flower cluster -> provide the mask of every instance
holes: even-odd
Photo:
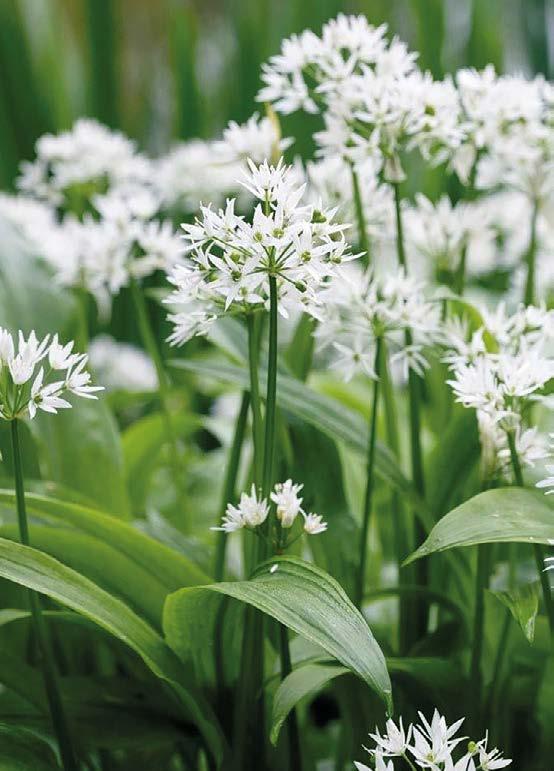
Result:
[[[357,373],[363,373],[371,378],[376,378],[374,365],[377,338],[385,339],[392,354],[391,361],[398,365],[405,379],[410,368],[421,376],[429,365],[425,353],[440,340],[439,328],[440,308],[437,302],[426,299],[421,282],[407,275],[402,269],[379,280],[371,271],[362,272],[354,266],[348,266],[336,275],[322,295],[323,303],[322,322],[316,333],[320,347],[330,349],[335,354],[331,365],[340,371],[344,379],[348,381]],[[408,341],[405,332],[411,333]]]
[[[544,387],[554,376],[554,361],[546,352],[548,343],[554,336],[554,312],[541,307],[521,307],[512,316],[506,313],[504,306],[500,305],[495,313],[483,312],[484,325],[470,333],[467,324],[451,321],[446,328],[448,351],[444,358],[452,369],[452,378],[448,381],[458,402],[477,411],[485,467],[491,471],[510,463],[510,453],[507,443],[507,432],[513,432],[518,455],[521,461],[530,466],[546,456],[545,440],[535,428],[524,428],[523,421],[531,404],[545,400]]]
[[[175,327],[169,342],[180,345],[195,335],[204,334],[219,315],[228,311],[244,313],[267,306],[269,298],[269,278],[274,277],[277,285],[278,311],[286,318],[291,311],[304,311],[317,316],[321,302],[321,289],[335,273],[339,265],[355,257],[349,253],[343,232],[347,226],[333,221],[335,210],[300,203],[306,187],[297,185],[297,178],[292,169],[280,162],[275,167],[265,162],[258,166],[249,160],[249,171],[243,175],[242,183],[258,202],[250,222],[235,212],[235,199],[228,200],[225,208],[215,212],[210,206],[201,207],[201,214],[194,224],[183,224],[189,257],[188,264],[176,267],[168,278],[177,288],[165,301],[178,309],[169,316]]]
[[[410,724],[406,731],[401,718],[397,726],[391,718],[387,721],[385,734],[381,734],[378,730],[370,736],[376,747],[367,750],[372,757],[374,771],[394,771],[395,766],[392,758],[400,758],[406,761],[410,766],[435,771],[496,771],[510,765],[512,761],[503,757],[501,752],[497,748],[489,749],[488,734],[479,742],[467,741],[467,737],[456,736],[464,720],[464,717],[449,726],[444,718],[436,709],[430,721],[419,711],[420,723]],[[368,766],[358,762],[354,762],[358,771],[373,771]],[[465,741],[465,752],[460,752],[460,744]]]
[[[308,31],[284,41],[279,55],[273,57],[264,68],[262,77],[265,84],[258,96],[259,100],[272,102],[276,110],[286,113],[301,109],[310,112],[323,111],[324,129],[315,135],[323,156],[339,156],[357,163],[371,156],[378,164],[387,182],[397,182],[404,178],[399,156],[401,151],[417,146],[424,156],[440,162],[450,158],[460,147],[464,134],[461,122],[461,108],[456,88],[451,80],[435,81],[429,73],[422,73],[416,66],[417,55],[408,51],[404,43],[395,38],[390,41],[386,39],[386,25],[376,28],[370,25],[365,17],[340,16],[323,26],[321,38]]]
[[[151,359],[139,348],[131,344],[118,342],[108,335],[101,335],[96,337],[90,342],[88,351],[91,368],[105,387],[111,390],[123,390],[137,392],[148,392],[155,391],[158,386],[156,371]]]
[[[256,113],[244,124],[240,125],[232,121],[224,132],[222,139],[213,141],[193,140],[178,144],[164,156],[155,162],[156,187],[164,208],[179,212],[196,212],[202,202],[210,201],[217,206],[224,205],[226,198],[232,196],[238,197],[240,208],[244,210],[251,201],[251,195],[238,181],[242,175],[248,158],[259,164],[267,160],[278,159],[292,142],[289,138],[283,140],[280,136],[278,123],[268,117],[261,118]]]
[[[326,531],[327,525],[318,514],[305,512],[302,507],[302,498],[298,496],[304,485],[293,483],[290,479],[282,483],[276,483],[270,495],[270,501],[259,496],[253,483],[250,494],[242,492],[238,506],[228,504],[221,526],[211,528],[229,533],[245,528],[255,529],[264,524],[270,513],[272,503],[274,505],[275,515],[282,531],[291,529],[294,525],[299,514],[303,519],[303,532],[309,535],[315,535]],[[281,544],[281,548],[286,548],[287,544]]]
[[[10,331],[0,328],[0,414],[3,419],[10,420],[28,415],[32,420],[35,416],[38,410],[55,414],[60,409],[70,408],[71,404],[64,397],[69,394],[91,399],[97,398],[95,394],[104,388],[91,385],[91,376],[85,369],[88,359],[87,355],[73,352],[73,342],[62,345],[56,335],[39,340],[33,330],[27,338],[19,330],[17,346]]]

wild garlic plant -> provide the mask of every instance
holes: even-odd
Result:
[[[38,410],[55,415],[59,410],[73,407],[67,398],[71,395],[94,400],[103,387],[91,385],[91,375],[85,370],[89,356],[74,352],[74,341],[61,345],[57,334],[39,340],[33,330],[26,338],[20,329],[16,342],[8,330],[0,328],[0,417],[10,423],[11,443],[19,537],[20,542],[27,547],[31,543],[26,509],[23,465],[19,427],[19,422],[27,418],[34,419]],[[41,666],[51,719],[64,771],[77,771],[77,757],[59,686],[57,668],[47,623],[42,611],[39,595],[31,590],[29,596],[32,626],[41,658]]]
[[[353,763],[359,771],[394,771],[396,762],[403,763],[412,769],[421,768],[439,771],[492,771],[510,766],[513,761],[503,757],[503,753],[496,748],[490,748],[488,732],[482,740],[476,741],[464,737],[456,736],[464,723],[464,717],[449,725],[436,708],[430,721],[419,711],[419,723],[410,723],[405,730],[401,717],[397,725],[392,719],[387,720],[385,733],[381,734],[378,729],[370,736],[375,746],[371,748],[364,748],[372,756],[371,767],[359,762]]]

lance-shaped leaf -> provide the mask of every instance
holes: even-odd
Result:
[[[186,680],[186,672],[172,650],[155,630],[121,601],[108,593],[80,574],[47,555],[30,547],[0,538],[0,577],[39,592],[85,616],[135,651],[154,674],[169,683],[179,698],[189,719],[195,723],[216,758],[222,759],[225,742],[220,731],[217,719],[201,694],[191,690]]]
[[[332,577],[314,565],[292,557],[278,557],[260,566],[251,580],[182,589],[167,597],[164,613],[164,632],[170,645],[185,661],[190,658],[195,641],[191,637],[197,634],[209,612],[210,594],[214,593],[234,598],[251,605],[271,616],[306,639],[318,645],[366,682],[384,701],[388,710],[392,710],[391,685],[384,656],[362,615],[351,602],[342,588]]]
[[[512,487],[486,491],[468,500],[445,515],[435,526],[424,543],[407,559],[406,564],[425,556],[457,547],[498,542],[514,542],[554,544],[554,509],[545,496],[537,491]]]
[[[491,592],[510,612],[515,620],[520,626],[523,632],[530,643],[534,642],[535,630],[535,623],[539,608],[540,586],[540,582],[536,581],[516,587],[509,591],[495,591]]]

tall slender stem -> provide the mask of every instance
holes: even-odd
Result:
[[[269,276],[270,298],[269,325],[269,342],[267,376],[264,449],[263,466],[262,495],[265,499],[271,491],[275,449],[276,401],[277,375],[277,286],[275,276]]]
[[[536,566],[538,572],[542,590],[546,613],[548,619],[552,643],[554,641],[554,603],[547,573],[545,571],[544,552],[540,544],[534,544],[533,548]],[[521,466],[516,446],[514,431],[506,431],[511,461],[515,482],[517,486],[524,487],[524,482]]]
[[[398,579],[400,584],[413,583],[410,575],[413,571],[414,567],[401,568],[406,556],[414,549],[413,538],[413,530],[406,516],[399,493],[396,489],[391,489],[390,505],[393,523]],[[388,447],[399,462],[400,456],[400,447],[398,429],[398,420],[394,393],[388,365],[386,344],[383,340],[380,377],[381,381],[382,400],[384,409],[386,437]],[[399,600],[399,650],[403,655],[407,652],[410,640],[410,616],[412,604],[407,596],[401,596]]]
[[[535,298],[535,284],[536,262],[537,240],[537,229],[538,207],[538,202],[534,200],[533,204],[529,245],[525,257],[525,261],[527,265],[527,275],[524,296],[524,305],[530,305],[534,304]]]
[[[412,480],[417,491],[422,498],[425,494],[425,487],[421,441],[420,390],[419,376],[410,368],[408,381],[410,416],[410,449],[412,473]],[[397,257],[399,265],[407,272],[407,266],[401,205],[400,184],[397,182],[393,184],[395,205]],[[417,608],[417,619],[414,631],[417,636],[423,635],[427,627],[427,608],[425,603],[420,603]],[[418,584],[425,586],[428,582],[427,563],[421,559],[416,566]],[[416,517],[415,528],[416,536],[419,542],[423,541],[425,533]],[[408,328],[405,332],[405,341],[406,347],[411,346],[413,341],[411,332]]]
[[[407,268],[404,239],[402,214],[401,213],[401,196],[399,183],[393,183],[395,207],[396,234],[397,256],[399,265],[405,269]]]
[[[373,386],[373,395],[369,430],[367,454],[367,473],[363,515],[359,546],[360,550],[355,597],[356,606],[362,606],[367,556],[367,540],[372,507],[372,500],[374,484],[374,468],[378,407],[380,383],[382,338],[377,337],[374,368],[376,376]]]
[[[295,710],[293,710],[287,724],[289,751],[289,762],[291,771],[302,771],[302,759],[300,737]],[[283,680],[290,674],[292,670],[288,636],[288,629],[283,625],[279,624],[280,642],[280,651],[281,679]]]
[[[262,450],[263,432],[262,428],[261,405],[258,370],[259,364],[259,354],[261,327],[261,315],[248,314],[247,319],[250,385],[250,392],[254,454],[254,480],[257,487],[261,487],[262,481],[262,467],[263,461]]]
[[[481,662],[482,658],[485,610],[484,601],[484,592],[487,586],[489,575],[489,553],[488,544],[480,544],[478,548],[476,577],[475,584],[475,603],[472,648],[470,667],[470,685],[475,708],[477,728],[480,722],[479,711],[481,707],[482,689],[482,671]]]
[[[233,439],[229,452],[219,511],[221,519],[224,515],[227,505],[234,499],[236,490],[236,482],[247,421],[250,399],[250,395],[247,391],[242,394],[240,409],[237,417]],[[224,575],[226,546],[228,534],[224,531],[218,532],[215,556],[214,577],[216,582],[223,581]]]
[[[352,163],[351,170],[353,196],[358,226],[358,239],[360,249],[365,253],[363,258],[365,263],[369,264],[371,260],[369,240],[367,230],[367,226],[363,204],[358,174],[353,163]]]
[[[77,771],[78,765],[61,696],[53,651],[46,622],[42,613],[39,597],[36,592],[29,590],[29,599],[32,626],[37,642],[41,658],[41,665],[52,722],[58,745],[64,771]],[[23,545],[30,545],[25,499],[22,462],[17,419],[13,419],[11,423],[11,437],[14,469],[16,500],[20,540]]]
[[[184,501],[184,488],[179,461],[180,453],[177,439],[172,422],[168,401],[168,395],[169,381],[158,345],[153,331],[144,296],[140,286],[133,278],[130,287],[136,313],[139,330],[143,344],[155,367],[157,376],[159,401],[165,429],[166,439],[170,447],[171,463],[175,486],[182,505]],[[184,516],[184,510],[180,513]]]

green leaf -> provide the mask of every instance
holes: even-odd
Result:
[[[511,487],[486,491],[470,499],[454,509],[446,515],[435,525],[426,541],[408,559],[405,564],[430,554],[447,550],[456,547],[498,542],[513,542],[554,544],[554,510],[544,495],[536,491]]]
[[[278,376],[277,399],[278,406],[313,426],[334,440],[342,441],[357,451],[365,454],[367,446],[368,425],[362,416],[334,400],[315,391],[300,381],[279,372]],[[174,367],[233,384],[247,389],[249,385],[248,374],[245,368],[225,364],[202,361],[174,360],[169,363]],[[412,484],[403,473],[395,459],[386,446],[377,442],[375,468],[380,477],[418,503],[418,511],[423,506]],[[260,388],[262,395],[266,392],[267,379],[265,370],[260,368]],[[427,525],[431,521],[427,509],[423,507],[423,515],[427,517]]]
[[[535,632],[535,623],[539,608],[539,599],[541,590],[539,581],[535,581],[517,587],[510,591],[493,591],[491,592],[510,612],[515,620],[520,626],[525,636],[530,643],[533,643]]]
[[[0,771],[59,771],[59,766],[56,761],[55,756],[49,745],[29,730],[0,723]]]
[[[167,444],[167,432],[165,416],[157,412],[148,414],[131,424],[122,434],[122,442],[126,482],[133,504],[134,510],[140,511],[144,510],[144,505],[152,473],[157,466],[160,452],[163,446]],[[184,412],[172,415],[172,428],[179,437],[190,433],[202,423],[197,416]]]
[[[169,683],[182,702],[188,717],[195,723],[216,758],[221,758],[224,751],[224,742],[215,715],[200,693],[191,691],[185,677],[185,672],[179,660],[155,630],[118,599],[109,594],[88,579],[49,556],[27,546],[0,539],[0,577],[4,578],[39,592],[87,617],[135,651],[156,676]]]
[[[93,581],[111,594],[118,596],[150,623],[159,628],[167,590],[152,572],[145,569],[112,547],[109,542],[104,542],[87,534],[60,527],[51,527],[32,524],[30,529],[32,546],[60,560],[65,564]],[[19,531],[15,525],[0,526],[0,535],[11,540],[19,541]]]
[[[349,669],[336,663],[312,663],[297,668],[282,681],[274,696],[271,720],[270,740],[273,745],[277,744],[281,729],[291,711],[298,703],[302,699],[309,696],[314,696],[324,687],[335,678],[349,673]]]
[[[173,649],[185,660],[190,659],[195,631],[195,619],[207,614],[210,592],[222,594],[245,602],[268,614],[306,639],[318,645],[366,682],[384,701],[388,710],[392,709],[391,685],[383,654],[363,617],[351,602],[342,588],[332,577],[314,565],[291,557],[277,557],[260,566],[250,581],[213,584],[209,586],[181,590],[167,597],[164,613],[164,629],[166,638]]]
[[[189,559],[124,522],[104,513],[88,507],[26,492],[25,497],[28,511],[58,524],[71,525],[80,530],[108,543],[115,549],[124,554],[147,571],[153,573],[169,592],[184,586],[208,583],[210,579]],[[13,507],[15,503],[15,495],[12,490],[0,490],[0,503],[7,504]]]
[[[277,743],[280,731],[290,711],[305,697],[314,696],[335,678],[350,673],[349,669],[336,663],[320,659],[296,668],[280,684],[274,697],[271,721],[270,740],[274,745]],[[435,688],[439,682],[443,685],[447,683],[460,685],[455,664],[446,659],[436,658],[387,658],[387,667],[392,675],[406,675],[427,689]]]

